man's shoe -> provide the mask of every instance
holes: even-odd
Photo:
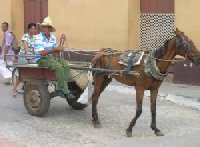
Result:
[[[66,94],[64,95],[67,100],[75,99],[76,97],[72,94]]]

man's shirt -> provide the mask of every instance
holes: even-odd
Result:
[[[52,49],[57,47],[58,46],[56,41],[56,37],[54,35],[50,34],[50,39],[48,40],[44,34],[45,33],[41,33],[37,35],[36,34],[35,39],[34,50],[37,58],[41,58],[41,56],[39,52],[39,51],[46,50],[52,50]]]
[[[5,52],[5,48],[8,47],[8,53],[11,54],[13,53],[12,48],[12,44],[14,39],[12,33],[8,31],[4,32],[2,45],[2,49],[1,58],[5,58],[3,57]]]
[[[3,40],[2,47],[7,47],[5,46],[12,47],[13,39],[14,39],[12,34],[8,31],[4,32]]]

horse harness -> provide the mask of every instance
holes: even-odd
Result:
[[[159,69],[156,64],[156,60],[162,60],[160,59],[155,58],[155,54],[154,56],[156,50],[152,50],[149,54],[144,60],[144,71],[146,75],[150,77],[154,77],[156,80],[163,81],[164,79],[168,74],[169,73],[161,73]],[[186,56],[188,57],[188,55],[190,48],[190,44],[186,41],[184,40],[183,35],[183,34],[177,37],[176,38],[176,52],[177,54],[180,50],[180,48],[182,45]],[[105,48],[101,51],[103,51],[105,55],[105,51],[109,57],[109,62],[106,66],[106,69],[112,70],[112,59],[114,54],[119,53],[111,48]],[[123,75],[128,75],[132,68],[133,62],[133,58],[135,57],[134,53],[133,55],[131,55],[128,61],[128,63],[124,71]],[[174,60],[170,60],[168,62],[172,61]],[[97,72],[96,74],[98,74]]]

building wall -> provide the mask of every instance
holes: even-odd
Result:
[[[200,30],[199,7],[200,1],[198,0],[189,0],[191,1],[185,0],[175,0],[175,7],[176,23],[176,27],[180,29],[182,31],[184,31],[187,36],[194,41],[195,45],[200,49]]]
[[[128,10],[128,45],[129,49],[139,49],[140,47],[140,0],[129,0],[128,7],[129,5]]]
[[[79,0],[59,0],[59,3],[55,3],[55,0],[49,0],[49,14],[53,19],[57,32],[55,33],[57,37],[64,32],[67,35],[68,45],[70,48],[91,49],[98,49],[104,47],[109,47],[119,49],[138,48],[139,42],[138,32],[139,28],[138,22],[139,18],[138,13],[139,5],[138,7],[139,0],[83,0],[85,1]],[[134,5],[131,6],[127,5],[130,3]],[[129,12],[129,8],[134,9]],[[132,32],[135,35],[131,35]],[[129,16],[131,17],[129,20]]]
[[[9,30],[13,32],[17,37],[17,38],[19,41],[22,35],[23,35],[24,31],[23,26],[24,28],[24,11],[23,13],[24,8],[23,4],[23,0],[0,0],[0,2],[2,5],[0,7],[0,25],[3,22],[8,22],[9,24]],[[0,44],[2,41],[3,34],[2,31],[0,31]]]
[[[12,30],[16,36],[18,40],[19,41],[20,41],[22,36],[24,33],[24,3],[23,1],[25,0],[11,0],[11,16],[12,20],[11,22]]]
[[[0,8],[0,26],[1,24],[1,23],[5,22],[9,22],[7,23],[11,24],[11,0],[5,0],[7,1],[3,0],[0,0],[1,5]],[[1,30],[0,33],[0,45],[2,41],[2,39],[3,34]],[[10,28],[12,27],[11,25]]]
[[[56,3],[55,0],[49,0],[49,16],[51,16],[57,29],[56,36],[59,37],[61,33],[65,33],[67,36],[69,48],[92,49],[98,49],[104,47],[110,47],[118,49],[126,49],[139,48],[140,40],[140,30],[139,26],[140,12],[140,0],[83,0],[58,0]],[[192,39],[198,48],[200,48],[200,24],[199,13],[197,13],[198,8],[199,4],[199,0],[192,0],[188,2],[188,0],[175,0],[175,8],[176,26]],[[24,32],[24,4],[23,0],[0,0],[3,5],[0,6],[0,23],[7,21],[10,25],[10,30],[14,32],[19,41]],[[2,40],[2,32],[0,32],[0,43]]]

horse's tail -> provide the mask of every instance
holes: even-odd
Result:
[[[92,58],[92,63],[93,67],[96,67],[97,69],[97,67],[101,68],[101,58],[107,50],[107,48],[104,48],[100,49],[100,52],[94,56],[93,60]]]
[[[92,60],[92,63],[91,68],[101,68],[101,60],[102,54],[96,54]],[[90,82],[90,83],[95,84],[93,83],[94,81],[95,72],[89,71],[88,74],[88,78]]]
[[[103,66],[104,66],[102,62],[103,62],[103,58],[102,57],[107,55],[108,56],[112,55],[109,53],[114,52],[118,52],[115,50],[110,49],[112,48],[103,48],[101,49],[100,49],[99,53],[95,55],[96,56],[92,59],[92,63],[93,67],[100,68]]]
[[[102,54],[99,54],[95,55],[95,56],[92,60],[92,67],[97,67],[95,68],[99,67],[100,69],[101,65],[101,58]]]

